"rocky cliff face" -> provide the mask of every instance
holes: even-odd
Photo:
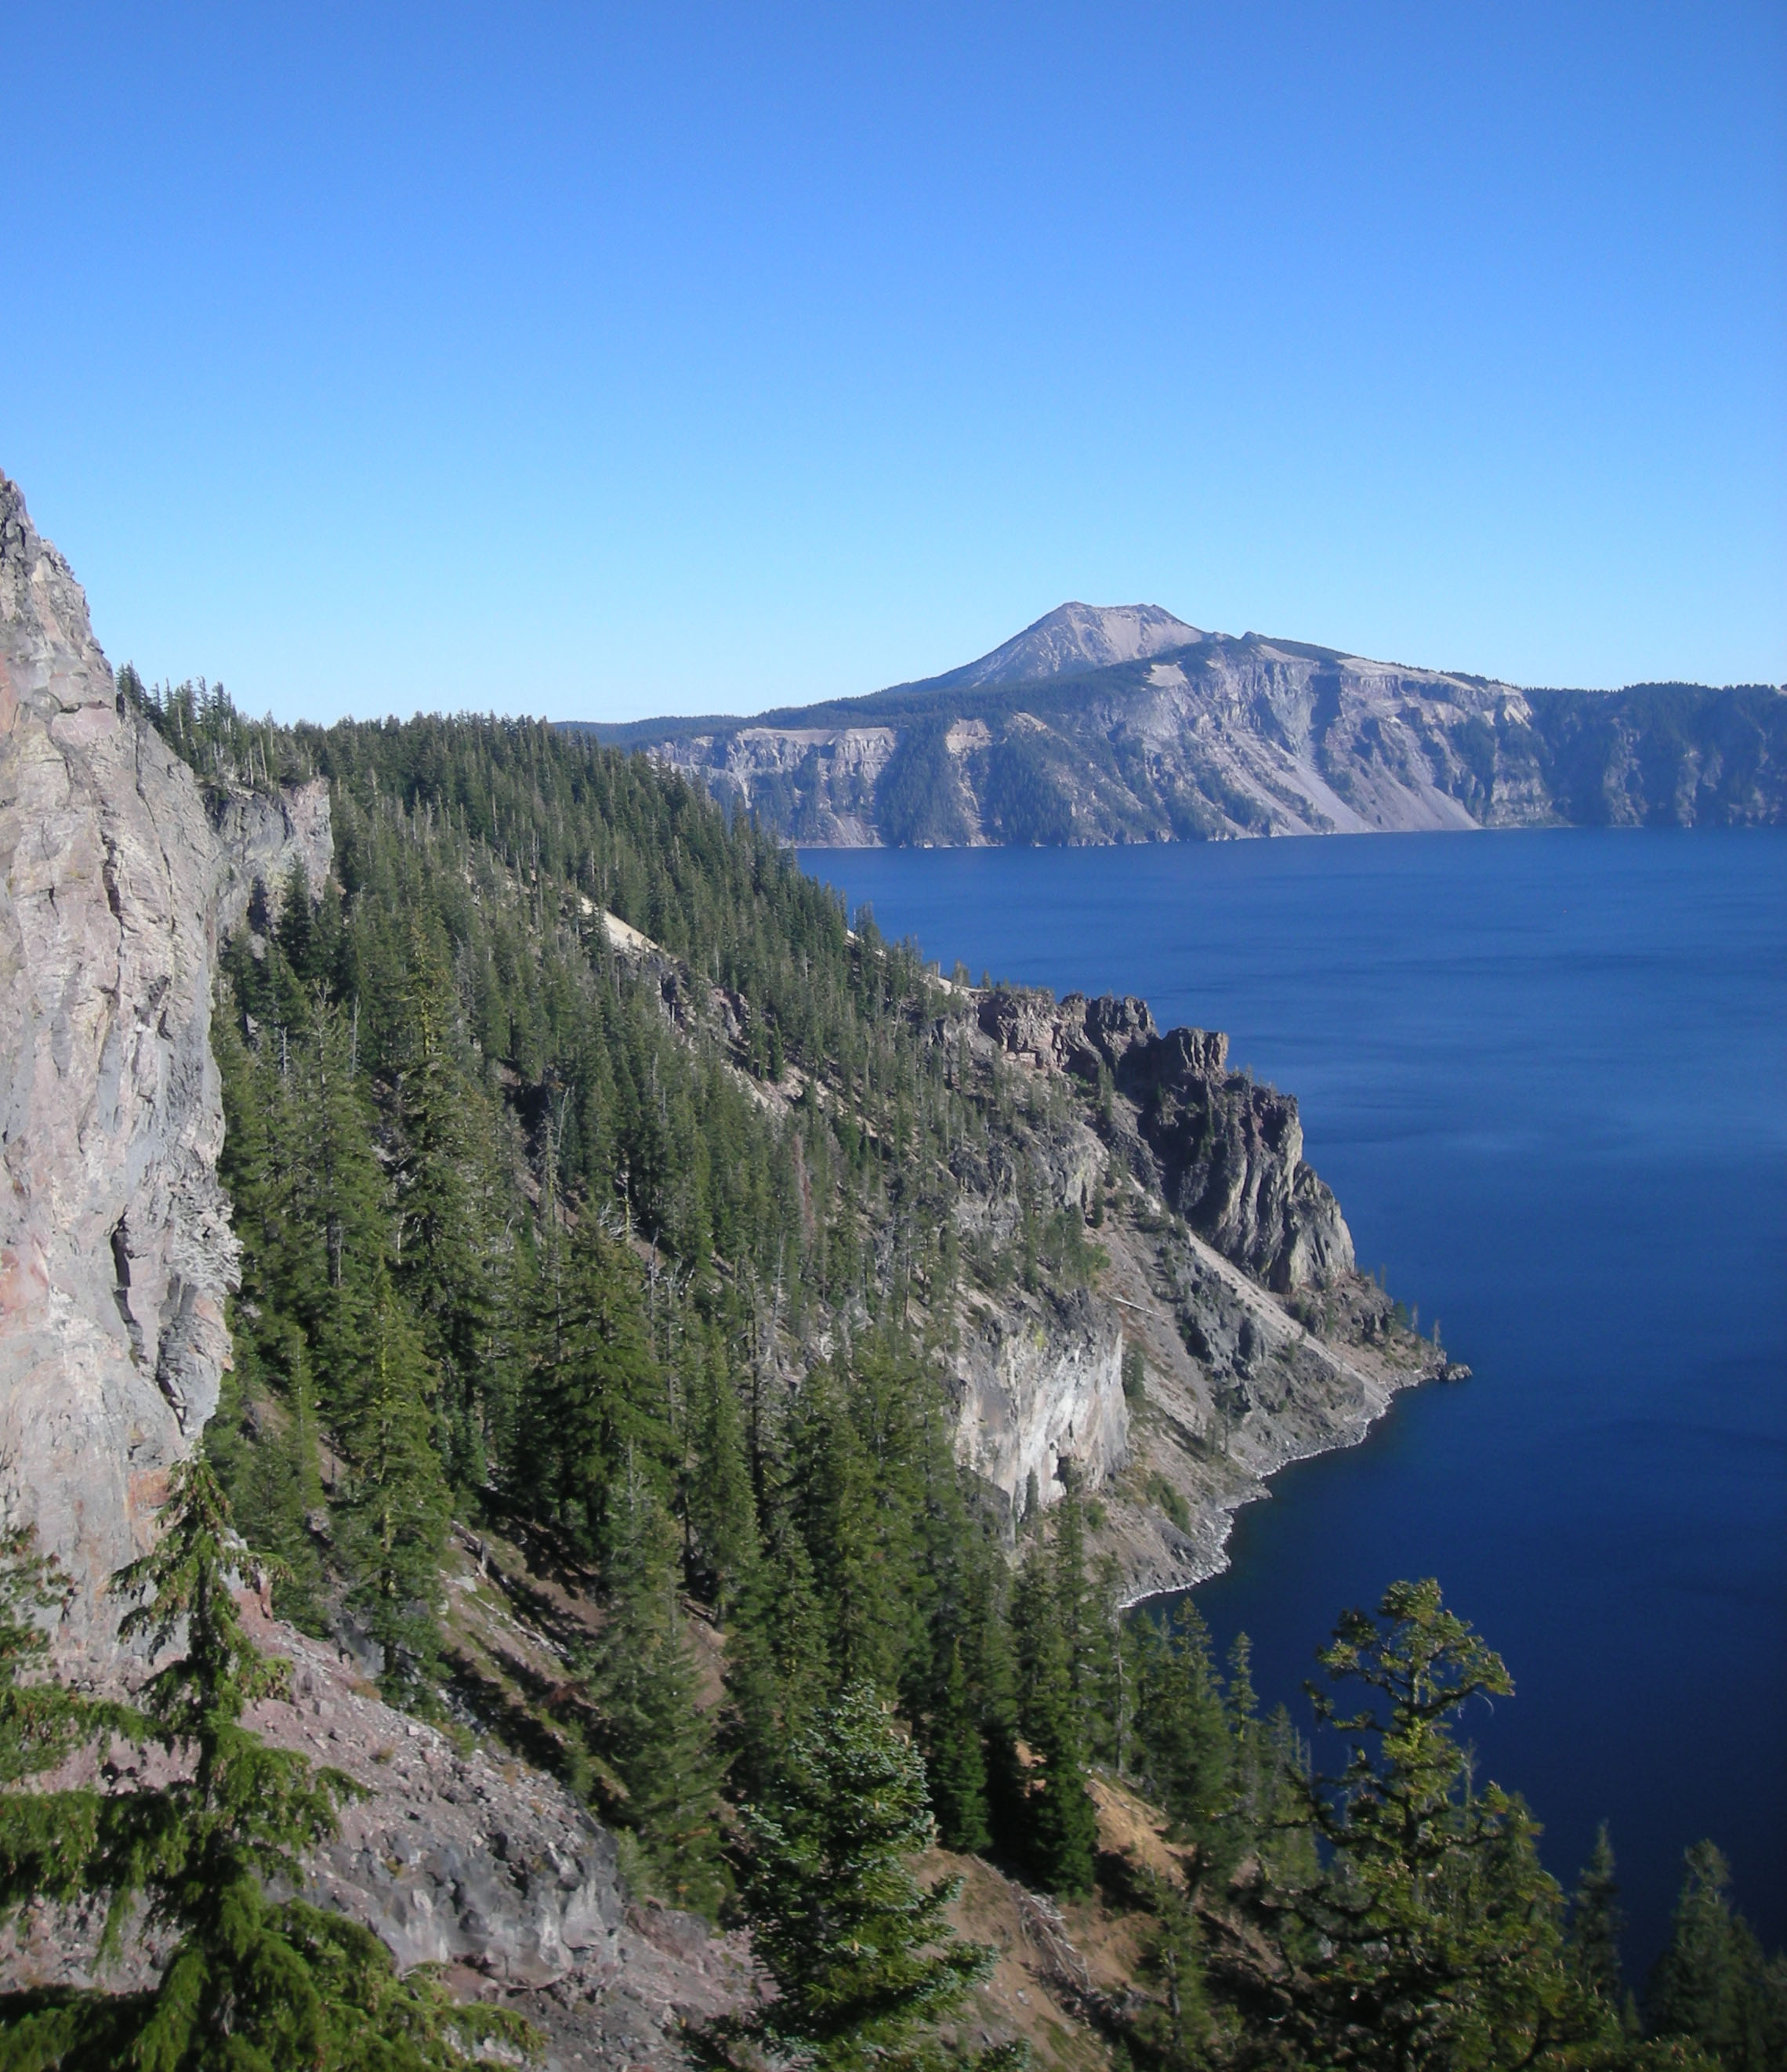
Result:
[[[1295,1098],[1226,1068],[1227,1038],[1221,1033],[1182,1028],[1160,1035],[1145,1001],[1069,995],[1058,1006],[1047,997],[1000,989],[984,996],[979,1010],[981,1028],[1010,1054],[1097,1082],[1103,1073],[1135,1105],[1134,1149],[1143,1153],[1146,1178],[1188,1223],[1217,1251],[1278,1293],[1327,1286],[1352,1273],[1355,1263],[1351,1239],[1334,1196],[1302,1158],[1303,1138]]]
[[[1042,1505],[1059,1498],[1071,1473],[1087,1488],[1103,1488],[1121,1471],[1129,1456],[1129,1413],[1122,1387],[1122,1334],[1111,1308],[1081,1293],[1066,1298],[970,1303],[955,1369],[957,1444],[959,1457],[1005,1499],[1009,1517],[1018,1517],[1032,1489]]]
[[[325,779],[283,787],[274,796],[236,784],[213,787],[207,800],[213,838],[213,919],[219,939],[231,935],[247,919],[257,894],[275,901],[294,863],[303,864],[311,887],[319,890],[331,869],[333,849],[330,787]]]
[[[926,682],[748,722],[656,722],[604,732],[649,750],[798,841],[817,844],[1079,845],[1265,835],[1447,830],[1561,824],[1748,824],[1787,820],[1787,695],[1768,686],[1641,685],[1620,692],[1531,691],[1472,676],[1390,664],[1291,641],[1200,633],[1151,606],[1102,612],[1071,605],[977,662]]]
[[[1081,1293],[968,1297],[954,1365],[959,1451],[1016,1509],[1032,1471],[1044,1505],[1062,1495],[1069,1466],[1101,1504],[1094,1550],[1114,1554],[1136,1597],[1198,1581],[1221,1568],[1231,1515],[1287,1462],[1360,1440],[1401,1387],[1447,1369],[1439,1350],[1398,1326],[1385,1293],[1356,1270],[1350,1236],[1333,1195],[1304,1161],[1295,1100],[1226,1067],[1227,1039],[1217,1032],[1158,1030],[1144,1001],[998,989],[974,995],[970,1052],[1000,1059],[1011,1112],[1025,1116],[1031,1177],[1052,1207],[1086,1219],[1101,1264]],[[956,1160],[960,1227],[1009,1240],[1018,1216],[1012,1188],[963,1152]],[[1142,1386],[1123,1388],[1125,1350],[1141,1357]]]
[[[290,812],[239,801],[220,842],[192,774],[121,701],[92,634],[84,596],[60,555],[35,533],[18,488],[0,475],[0,1509],[9,1523],[31,1523],[80,1588],[63,1638],[72,1649],[110,1630],[103,1587],[112,1568],[143,1550],[169,1466],[188,1450],[212,1409],[229,1350],[222,1305],[234,1272],[235,1248],[216,1173],[223,1116],[208,1037],[220,882],[327,842],[327,796],[291,801]]]

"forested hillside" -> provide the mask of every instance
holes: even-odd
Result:
[[[1270,1164],[1295,1108],[1226,1067],[1219,1039],[1154,1032],[1138,1003],[1053,1003],[946,982],[809,878],[773,837],[655,765],[528,722],[456,718],[286,730],[245,721],[220,693],[145,691],[127,671],[123,687],[204,779],[267,787],[326,779],[335,828],[331,875],[263,887],[228,947],[215,1038],[228,1125],[222,1169],[241,1248],[233,1375],[207,1447],[250,1544],[278,1563],[275,1605],[300,1627],[336,1634],[398,1703],[509,1743],[558,1773],[622,1836],[636,1889],[751,1927],[782,1997],[699,2046],[730,2062],[905,2062],[985,1969],[920,1964],[935,1911],[849,1887],[850,1836],[893,1865],[928,1835],[1047,1893],[1097,1901],[1132,1924],[1137,1967],[1123,1992],[1074,1989],[1093,2058],[1153,2066],[1777,2065],[1787,2045],[1787,1984],[1732,1914],[1712,1855],[1694,1864],[1678,1934],[1640,2037],[1619,1975],[1610,1860],[1592,1866],[1572,1911],[1540,1866],[1526,1809],[1472,1776],[1452,1727],[1472,1699],[1510,1691],[1506,1669],[1423,1583],[1343,1620],[1324,1658],[1345,1766],[1324,1778],[1290,1718],[1259,1716],[1242,1647],[1219,1671],[1196,1615],[1124,1614],[1139,1523],[1193,1546],[1186,1488],[1239,1500],[1226,1437],[1313,1412],[1311,1374],[1363,1373],[1387,1389],[1439,1363],[1401,1307],[1356,1272],[1332,1199],[1300,1163]],[[1015,1345],[1056,1337],[1089,1371],[1102,1356],[1093,1291],[1126,1271],[1171,1326],[1108,1340],[1121,1387],[1044,1478],[1003,1489],[964,1439],[965,1341],[980,1333],[1017,1376]],[[1114,1856],[1098,1824],[1112,1788],[1156,1806],[1171,1847],[1151,1868]],[[500,1640],[485,1581],[553,1651],[548,1674]]]

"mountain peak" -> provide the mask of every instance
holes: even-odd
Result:
[[[966,687],[1030,681],[1151,656],[1204,639],[1205,634],[1151,603],[1097,607],[1073,600],[1055,609],[989,653],[935,680],[936,683]]]

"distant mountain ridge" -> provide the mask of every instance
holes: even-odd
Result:
[[[1301,833],[1418,831],[1520,825],[1779,824],[1787,820],[1787,696],[1776,686],[1633,685],[1618,692],[1525,689],[1476,676],[1386,664],[1298,641],[1203,631],[1155,604],[1097,607],[1070,601],[978,660],[936,676],[861,697],[743,717],[667,719],[582,728],[617,745],[642,748],[789,839],[818,845],[1084,845]]]

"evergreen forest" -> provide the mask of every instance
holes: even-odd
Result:
[[[57,1587],[23,1543],[7,1549],[0,1631],[0,1866],[10,1906],[34,1894],[150,1895],[181,1940],[155,2005],[0,2002],[0,2065],[447,2065],[530,2048],[521,2029],[476,2030],[342,1923],[262,1890],[331,1820],[329,1779],[261,1748],[240,1720],[266,1669],[228,1615],[229,1517],[288,1621],[352,1649],[389,1700],[552,1769],[617,1836],[636,1891],[751,1932],[776,1997],[688,2039],[697,2061],[732,2066],[938,2066],[978,2055],[955,2014],[990,1959],[941,1921],[953,1889],[914,1868],[925,1848],[986,1860],[1031,1891],[1140,1922],[1130,1990],[1084,1994],[1081,2012],[1112,2067],[1724,2067],[1787,2066],[1787,1963],[1759,1949],[1710,1844],[1690,1852],[1669,1949],[1646,1980],[1624,1977],[1616,1865],[1607,1836],[1569,1893],[1541,1865],[1535,1818],[1517,1794],[1476,1778],[1465,1733],[1469,1708],[1513,1692],[1508,1667],[1426,1580],[1341,1615],[1318,1661],[1312,1716],[1262,1712],[1243,1641],[1219,1662],[1194,1607],[1124,1613],[1115,1565],[1088,1553],[1093,1490],[1002,1507],[957,1459],[945,1376],[961,1289],[1090,1280],[1097,1230],[1053,1207],[1034,1163],[1037,1100],[957,1040],[972,997],[806,876],[777,839],[644,758],[533,722],[472,717],[287,728],[246,720],[220,690],[146,689],[126,670],[123,688],[205,785],[261,791],[322,778],[332,800],[332,866],[261,887],[225,948],[213,1030],[227,1121],[221,1170],[241,1249],[233,1372],[158,1552],[128,1578],[142,1619],[187,1644],[128,1720],[34,1682],[31,1610]],[[550,1688],[509,1680],[456,1621],[443,1578],[455,1561],[495,1547],[574,1584],[593,1611]],[[54,1838],[25,1785],[100,1729],[196,1749],[210,1796],[76,1805]],[[1005,1248],[964,1243],[950,1213],[963,1150],[1011,1175],[1023,1212]],[[257,2055],[208,2054],[221,1964],[258,1980]],[[1171,1863],[1138,1868],[1101,1836],[1114,1794],[1155,1809]],[[1027,826],[1040,808],[1015,781],[1004,811]]]

